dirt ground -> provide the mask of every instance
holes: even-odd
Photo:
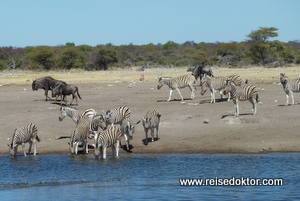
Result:
[[[0,154],[8,154],[8,145],[15,129],[32,121],[38,128],[38,134],[41,140],[38,144],[38,154],[69,154],[68,138],[56,140],[57,137],[70,136],[76,124],[68,116],[62,121],[58,121],[60,105],[54,101],[45,101],[44,90],[32,91],[31,87],[32,79],[49,75],[55,78],[77,85],[82,98],[78,106],[72,105],[79,110],[94,108],[98,113],[124,105],[130,106],[132,113],[130,118],[134,121],[138,121],[152,108],[162,113],[159,131],[159,139],[146,145],[142,144],[145,137],[144,129],[141,123],[137,125],[133,140],[131,141],[132,153],[251,153],[274,152],[292,152],[300,151],[300,137],[298,129],[300,128],[299,114],[300,108],[300,94],[294,94],[296,105],[285,106],[286,98],[282,88],[279,84],[279,73],[286,72],[292,79],[300,75],[299,68],[279,69],[253,69],[249,70],[213,69],[215,75],[239,74],[248,79],[249,83],[259,87],[259,96],[263,104],[258,105],[258,114],[253,117],[250,102],[240,102],[240,118],[234,118],[234,102],[220,101],[218,92],[216,96],[218,101],[214,104],[209,103],[211,94],[207,92],[204,96],[200,96],[200,87],[197,88],[195,100],[190,99],[191,92],[188,88],[180,89],[185,101],[180,101],[177,92],[173,92],[173,101],[166,102],[169,95],[169,90],[167,86],[163,86],[159,91],[156,87],[157,83],[155,76],[174,76],[188,74],[184,68],[175,70],[167,69],[145,70],[145,81],[139,81],[141,73],[134,70],[125,71],[68,73],[58,74],[54,73],[36,74],[2,73],[0,77],[0,109],[1,113],[0,120],[1,133],[0,138]],[[18,154],[22,153],[21,145],[18,150]],[[119,153],[127,153],[122,148]],[[121,142],[125,144],[124,137]],[[95,143],[91,139],[89,143]],[[92,148],[89,153],[93,153]]]

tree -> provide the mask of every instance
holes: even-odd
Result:
[[[270,51],[270,45],[271,43],[269,41],[270,38],[277,37],[278,35],[277,31],[278,29],[274,27],[259,27],[259,29],[251,32],[247,37],[249,38],[248,43],[250,46],[250,52],[254,61],[255,64],[259,64],[260,62],[263,66],[264,65],[266,64],[266,60]]]
[[[61,57],[60,58],[60,67],[65,68],[63,69],[68,69],[68,70],[72,68],[83,68],[85,63],[85,59],[82,52],[78,49],[74,47],[66,47],[63,52]]]
[[[107,70],[110,63],[114,63],[118,62],[117,56],[115,51],[110,50],[102,46],[98,46],[98,48],[95,53],[94,58],[94,66],[95,66],[97,70],[104,69],[102,70]]]
[[[31,61],[32,62],[30,66],[33,68],[40,67],[41,67],[45,70],[49,70],[51,67],[55,66],[55,58],[56,54],[54,52],[53,48],[52,48],[48,46],[38,46],[38,47],[31,49],[30,53],[27,55],[27,59]],[[38,66],[35,66],[36,65]]]

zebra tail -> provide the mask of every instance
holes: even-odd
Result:
[[[39,135],[36,135],[36,139],[39,143],[40,141],[40,140],[38,136]]]
[[[82,99],[79,93],[78,87],[76,87],[77,94],[80,99]]]

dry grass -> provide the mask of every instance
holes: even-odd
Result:
[[[126,69],[122,69],[103,71],[84,71],[80,70],[62,71],[32,72],[34,71],[2,71],[0,77],[0,85],[6,85],[10,84],[17,85],[24,85],[31,84],[32,80],[45,76],[51,76],[57,79],[63,80],[70,83],[96,83],[123,82],[138,82],[140,79],[143,73],[147,82],[156,82],[156,78],[160,76],[171,76],[173,77],[191,73],[186,71],[187,67],[181,68],[160,68],[146,69],[144,72],[136,71],[137,67],[134,68]],[[242,69],[223,68],[213,67],[213,71],[216,76],[221,76],[226,75],[237,74],[249,80],[260,81],[268,80],[269,81],[279,82],[279,73],[285,73],[291,78],[295,78],[300,76],[300,67],[276,68],[267,68],[257,67]]]

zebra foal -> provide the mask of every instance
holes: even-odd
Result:
[[[99,156],[99,154],[100,152],[101,158],[106,158],[106,149],[109,147],[111,147],[113,156],[119,156],[119,150],[120,140],[122,136],[123,135],[121,131],[118,127],[112,125],[107,128],[107,129],[100,133],[97,139],[96,144],[94,151],[95,156]]]
[[[146,138],[145,139],[145,145],[149,144],[148,143],[148,133],[149,129],[151,130],[152,142],[154,141],[154,129],[156,129],[156,139],[158,139],[158,131],[160,120],[161,114],[158,112],[154,110],[151,110],[147,112],[146,116],[142,118],[142,122],[144,129]]]
[[[286,105],[288,105],[289,100],[289,96],[291,96],[292,101],[292,105],[294,105],[294,97],[293,93],[296,92],[294,93],[300,92],[300,79],[290,79],[284,74],[286,73],[281,73],[280,76],[280,81],[283,87],[283,89],[286,94]]]
[[[61,121],[67,116],[71,117],[74,122],[77,123],[80,117],[81,118],[82,116],[86,116],[92,119],[93,118],[97,115],[97,112],[93,109],[92,108],[86,109],[81,112],[80,113],[77,109],[70,107],[63,106],[60,108],[60,112],[59,121]]]
[[[78,146],[81,141],[82,144],[84,149],[84,153],[88,153],[88,138],[92,135],[94,135],[96,139],[97,138],[98,130],[99,125],[103,130],[106,129],[106,123],[105,119],[102,115],[98,115],[92,119],[86,116],[82,116],[79,120],[70,138],[70,148],[71,154],[77,154],[78,152]]]
[[[254,112],[253,114],[254,116],[257,112],[257,103],[260,102],[258,95],[257,89],[258,88],[252,85],[246,85],[242,87],[238,86],[236,86],[232,80],[228,80],[227,83],[227,84],[224,90],[224,94],[230,93],[231,97],[232,97],[235,108],[235,116],[239,116],[239,101],[244,101],[249,100],[250,103],[252,103],[252,111]]]
[[[29,143],[29,149],[28,154],[32,153],[31,152],[32,145],[33,143],[34,150],[34,154],[35,156],[37,152],[37,148],[36,144],[37,140],[39,142],[40,140],[38,136],[37,135],[38,130],[36,126],[32,123],[30,123],[20,128],[15,129],[12,139],[12,140],[11,144],[8,144],[8,145],[10,152],[11,157],[15,157],[16,153],[17,153],[18,145],[22,145],[23,153],[24,151],[24,156],[26,156],[25,145],[25,143]]]
[[[170,91],[169,97],[167,101],[170,101],[172,97],[172,94],[174,89],[177,91],[181,98],[181,102],[182,101],[184,100],[182,95],[181,94],[179,89],[182,88],[189,87],[191,91],[191,99],[194,99],[195,97],[195,92],[196,86],[195,88],[196,81],[195,77],[192,75],[185,75],[181,76],[172,78],[168,77],[158,77],[158,84],[157,89],[160,89],[163,85],[167,85],[169,87]]]

